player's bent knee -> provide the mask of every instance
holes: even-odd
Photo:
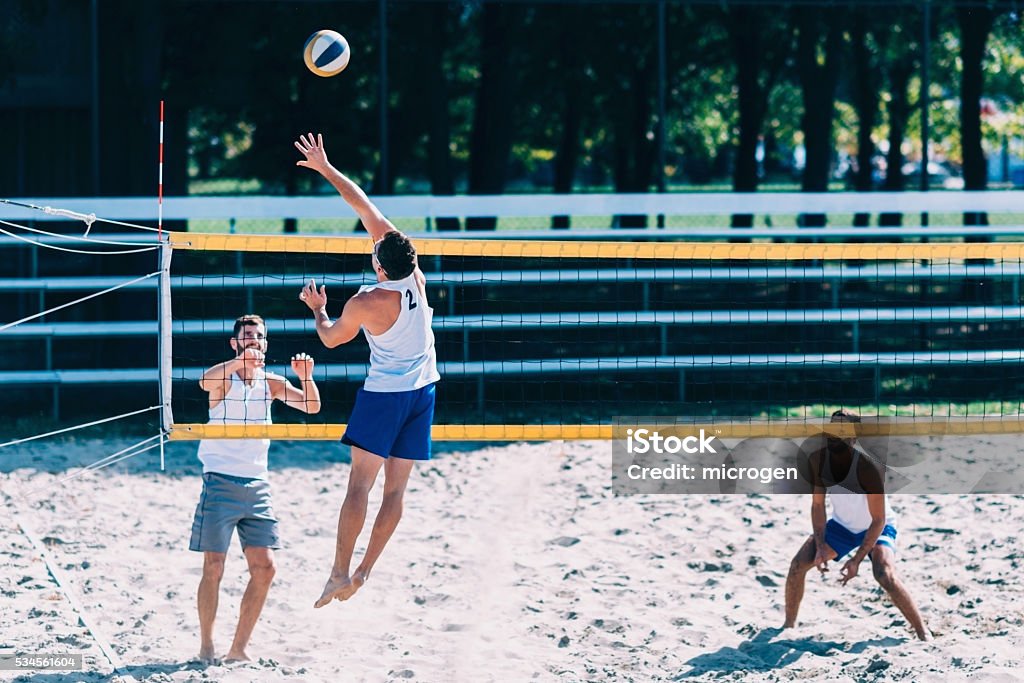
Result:
[[[813,562],[808,562],[804,560],[801,552],[791,560],[790,569],[790,574],[798,574],[807,573],[813,565]]]
[[[873,576],[882,588],[888,590],[894,586],[896,582],[896,577],[894,569],[888,562],[879,562],[873,566]]]
[[[811,569],[814,565],[815,549],[813,538],[811,538],[803,545],[793,558],[790,565],[790,572],[795,574],[800,573],[805,573]]]

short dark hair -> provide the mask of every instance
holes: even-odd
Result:
[[[399,231],[388,231],[375,246],[375,254],[378,262],[384,271],[386,277],[390,280],[401,280],[410,275],[416,267],[416,251],[410,239]]]
[[[266,325],[264,320],[261,316],[254,314],[248,314],[238,317],[234,323],[232,336],[237,338],[242,329],[246,326],[255,325],[262,325],[265,331],[266,329]]]
[[[831,421],[835,422],[837,418],[845,418],[845,422],[857,423],[861,423],[861,417],[855,413],[846,409],[838,409],[831,414]]]

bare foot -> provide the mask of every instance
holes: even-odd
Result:
[[[328,604],[335,599],[342,601],[349,599],[365,583],[366,575],[363,571],[356,571],[351,578],[343,577],[331,577],[326,584],[321,596],[314,605],[315,608],[320,608]]]
[[[781,626],[781,629],[786,629],[795,627],[795,622],[787,621]]]
[[[237,651],[232,650],[225,655],[224,660],[225,663],[248,662],[252,659],[243,651]]]
[[[923,642],[929,642],[933,640],[933,634],[929,631],[925,630],[924,632],[917,634],[919,639]]]
[[[195,659],[202,664],[208,666],[216,664],[215,650],[212,644],[201,646],[200,652]]]

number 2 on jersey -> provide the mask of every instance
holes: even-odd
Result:
[[[416,308],[418,304],[414,300],[411,290],[407,289],[405,293],[409,300],[408,309],[410,311]]]

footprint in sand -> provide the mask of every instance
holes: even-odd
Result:
[[[725,562],[719,564],[706,562],[690,562],[686,564],[688,568],[701,572],[733,572],[733,566],[731,563]]]
[[[415,677],[415,672],[410,669],[404,669],[397,671],[389,671],[389,677],[410,679]]]
[[[570,547],[580,542],[579,538],[565,536],[559,537],[549,541],[548,544],[551,545],[555,545],[563,547]]]

